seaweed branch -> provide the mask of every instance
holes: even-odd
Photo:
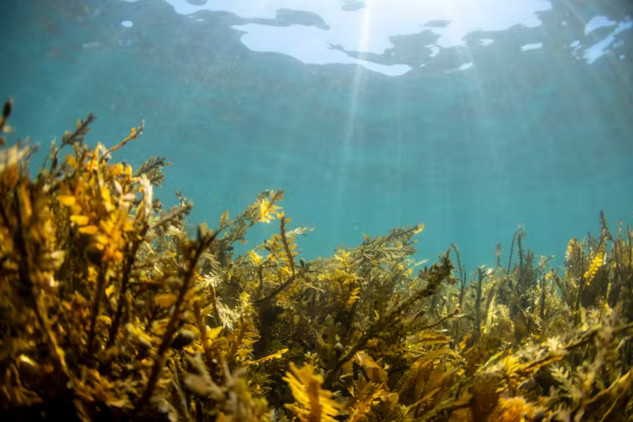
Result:
[[[466,285],[466,279],[467,275],[465,270],[461,263],[460,254],[457,245],[453,243],[451,246],[455,253],[456,258],[460,275],[460,280],[459,305],[460,310],[462,307]]]
[[[90,130],[90,125],[96,120],[96,116],[91,113],[89,113],[85,120],[81,120],[77,122],[76,129],[72,132],[67,132],[63,135],[60,146],[56,148],[54,146],[54,141],[51,147],[51,153],[42,164],[42,169],[44,169],[49,159],[51,160],[50,170],[51,172],[58,167],[59,158],[58,157],[60,151],[66,146],[77,144],[83,144],[85,136],[87,135]]]
[[[292,277],[295,275],[295,265],[293,253],[291,250],[288,240],[286,236],[286,227],[287,219],[282,211],[279,216],[280,226],[280,235],[284,248],[291,270]]]
[[[122,140],[117,144],[109,149],[101,156],[100,161],[102,162],[110,157],[111,153],[116,151],[126,145],[129,141],[137,139],[138,136],[141,135],[144,128],[144,121],[142,121],[140,126],[132,128],[129,135]]]
[[[173,307],[172,313],[156,353],[156,356],[145,388],[135,407],[134,415],[138,415],[141,410],[147,405],[151,397],[160,372],[165,362],[166,358],[165,354],[171,343],[174,334],[178,326],[184,300],[193,280],[196,266],[202,254],[211,244],[215,239],[217,233],[203,233],[199,228],[198,232],[197,241],[192,245],[186,246],[184,252],[188,255],[187,268],[176,300]]]
[[[125,260],[121,277],[121,288],[120,286],[117,302],[117,306],[112,324],[110,328],[108,342],[107,340],[106,349],[112,346],[116,339],[120,325],[123,311],[127,305],[127,296],[131,273],[139,247],[140,247],[149,227],[146,220],[145,220],[138,236],[132,241],[131,246],[127,245],[128,250],[126,250],[125,256]]]
[[[478,278],[477,283],[477,287],[475,303],[475,328],[473,336],[474,343],[478,343],[481,335],[481,309],[482,293],[482,289],[483,281],[486,275],[485,269],[481,267],[477,269]]]
[[[25,224],[23,220],[25,213],[23,200],[27,201],[32,198],[23,197],[28,194],[24,187],[17,183],[13,191],[15,208],[14,213],[17,220],[17,226],[14,237],[14,243],[21,256],[19,263],[18,272],[22,286],[26,291],[41,332],[45,340],[53,359],[53,363],[56,373],[65,380],[69,379],[66,369],[66,363],[54,335],[53,335],[41,294],[36,293],[36,289],[35,284],[31,276],[31,269],[35,267],[30,249],[26,247],[27,235]]]
[[[97,319],[99,312],[99,307],[103,297],[106,285],[106,276],[108,272],[108,264],[105,262],[100,265],[97,278],[97,283],[92,305],[91,314],[90,325],[87,342],[87,351],[88,355],[92,354],[94,350],[94,344],[95,330]]]

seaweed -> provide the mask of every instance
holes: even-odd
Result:
[[[633,230],[619,223],[613,232],[601,212],[599,235],[569,242],[562,268],[553,268],[551,257],[539,256],[527,248],[527,234],[521,226],[515,231],[506,261],[500,244],[495,251],[496,267],[482,266],[467,274],[455,243],[431,264],[414,261],[416,238],[425,226],[399,227],[382,236],[365,236],[359,246],[336,250],[332,256],[309,261],[302,258],[298,242],[312,228],[296,226],[281,208],[283,190],[262,191],[244,211],[232,217],[226,211],[213,229],[204,224],[192,230],[186,218],[193,205],[179,192],[176,206],[165,210],[153,191],[163,182],[166,157],[151,157],[136,170],[112,157],[143,134],[143,122],[112,147],[88,145],[85,141],[95,117],[90,115],[52,147],[35,177],[28,173],[35,148],[23,142],[7,145],[12,102],[8,101],[0,119],[0,327],[0,413],[5,419],[276,421],[406,421],[627,420],[633,417],[633,258]],[[276,233],[244,253],[236,253],[235,242],[247,243],[248,230],[257,224],[276,224]]]

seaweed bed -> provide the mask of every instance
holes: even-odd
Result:
[[[632,229],[620,225],[612,232],[601,214],[599,235],[569,242],[562,268],[550,268],[550,260],[524,248],[524,232],[518,229],[506,256],[498,246],[496,267],[475,269],[471,281],[460,263],[458,247],[453,244],[432,266],[413,262],[415,236],[424,225],[395,229],[383,236],[366,237],[358,247],[337,251],[332,257],[305,262],[295,243],[308,228],[294,227],[278,205],[284,193],[266,190],[240,215],[223,214],[213,230],[203,225],[191,236],[184,220],[192,205],[179,194],[179,205],[164,211],[152,191],[162,183],[165,158],[152,158],[134,172],[131,166],[111,161],[111,154],[142,133],[142,124],[114,147],[89,147],[83,140],[94,117],[90,116],[56,142],[35,178],[27,171],[34,148],[20,142],[8,147],[6,138],[0,138],[0,412],[2,419],[108,420],[327,421],[602,421],[633,420],[633,300]],[[278,224],[278,233],[241,256],[231,246],[244,238],[249,228],[260,222]],[[0,122],[0,132],[8,134],[12,102],[6,102]]]

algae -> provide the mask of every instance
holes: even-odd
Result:
[[[143,125],[136,127],[114,147],[90,146],[84,141],[94,117],[90,115],[50,147],[48,157],[35,177],[29,175],[29,164],[34,148],[18,141],[10,147],[3,136],[0,141],[0,409],[3,419],[278,421],[520,421],[587,421],[630,420],[633,416],[633,292],[633,231],[621,223],[613,233],[601,213],[599,236],[569,241],[563,268],[550,268],[550,257],[540,257],[525,248],[523,228],[515,233],[505,267],[501,245],[496,249],[497,267],[479,267],[469,276],[454,244],[431,265],[414,261],[416,236],[424,225],[394,229],[384,236],[366,237],[358,247],[337,250],[333,256],[305,262],[296,243],[310,228],[294,226],[280,207],[283,191],[264,191],[239,215],[224,214],[213,229],[202,224],[191,237],[185,227],[191,203],[180,194],[178,206],[165,210],[152,191],[163,182],[164,157],[151,158],[137,170],[112,159],[113,153],[142,134]],[[240,256],[233,248],[256,223],[278,224],[278,233]],[[0,130],[8,134],[12,102],[5,103]]]

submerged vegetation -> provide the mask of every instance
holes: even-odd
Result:
[[[113,153],[142,134],[143,126],[135,127],[118,145],[89,147],[84,140],[94,117],[90,116],[56,142],[38,173],[32,178],[28,170],[33,147],[0,139],[0,406],[3,419],[246,421],[607,421],[633,419],[633,231],[620,225],[612,231],[602,214],[600,235],[569,242],[562,269],[551,268],[549,259],[526,249],[521,228],[516,233],[506,256],[499,245],[495,268],[478,267],[470,276],[461,264],[458,247],[454,244],[431,265],[413,261],[415,238],[424,225],[396,229],[383,236],[365,238],[358,247],[338,250],[333,256],[307,262],[300,257],[297,241],[309,228],[294,226],[281,209],[282,191],[264,191],[238,216],[223,215],[214,227],[200,226],[192,238],[184,226],[191,204],[180,194],[178,206],[165,210],[152,192],[163,180],[164,157],[152,158],[138,169],[112,160]],[[248,229],[259,222],[277,224],[279,232],[241,256],[232,247],[237,242],[244,242]],[[4,105],[0,131],[6,134],[12,103]]]

